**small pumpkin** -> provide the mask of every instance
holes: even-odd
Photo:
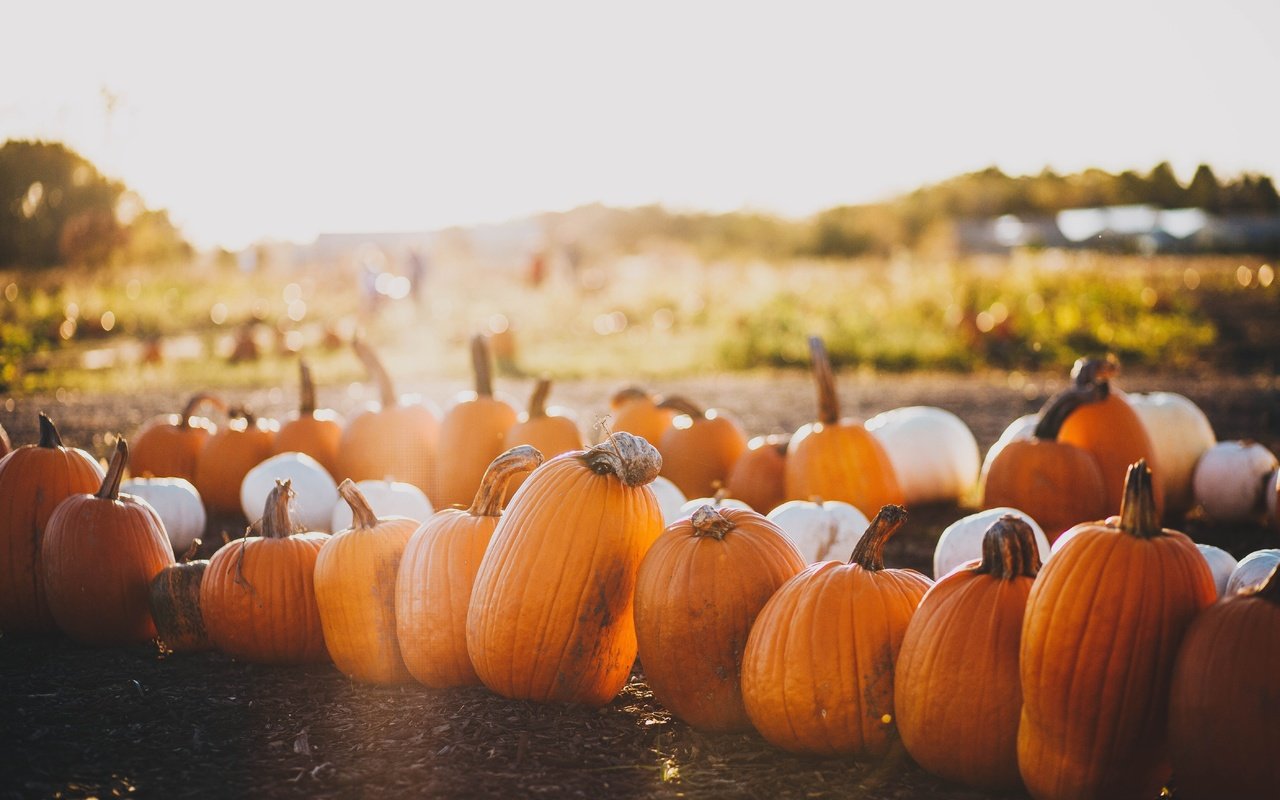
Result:
[[[508,403],[494,396],[492,385],[492,366],[486,337],[476,334],[471,341],[472,362],[475,375],[476,393],[463,395],[446,413],[440,424],[438,455],[442,466],[436,492],[427,491],[434,507],[465,506],[471,501],[489,464],[504,451],[504,443],[508,430],[517,423],[518,414]]]
[[[686,501],[680,508],[677,518],[681,519],[691,516],[696,510],[704,505],[708,505],[716,509],[727,508],[746,510],[752,510],[746,503],[736,498],[731,497],[727,489],[721,488],[716,491],[715,496],[694,498]]]
[[[833,559],[854,549],[871,522],[857,507],[845,502],[816,499],[811,501],[795,500],[784,503],[769,513],[768,518],[783,531],[799,551],[807,564]]]
[[[1215,546],[1197,542],[1197,548],[1205,559],[1213,575],[1218,598],[1225,596],[1229,582],[1238,565],[1237,560],[1229,553]]]
[[[311,456],[336,480],[338,476],[339,458],[343,428],[341,416],[331,409],[316,407],[315,387],[310,368],[304,359],[299,359],[300,385],[299,410],[281,425],[273,444],[273,453],[300,452]]]
[[[1192,479],[1196,464],[1201,455],[1216,444],[1216,436],[1211,424],[1204,413],[1194,402],[1182,395],[1170,392],[1154,392],[1146,394],[1129,394],[1128,401],[1148,431],[1160,468],[1158,476],[1164,487],[1166,518],[1177,518],[1194,507]]]
[[[752,730],[741,697],[740,666],[748,634],[762,607],[780,586],[805,567],[804,560],[782,531],[761,515],[749,509],[719,508],[702,504],[692,515],[669,526],[647,552],[638,570],[635,591],[635,621],[639,657],[656,699],[676,716],[698,730],[724,732]]]
[[[976,440],[968,426],[956,415],[943,409],[929,406],[910,406],[883,412],[868,419],[864,425],[883,447],[892,465],[905,501],[909,505],[942,502],[957,502],[967,497],[976,483],[979,475],[981,458]]]
[[[298,452],[286,452],[273,455],[252,468],[243,478],[240,489],[240,506],[247,519],[254,519],[262,510],[268,498],[280,480],[289,480],[295,498],[297,522],[304,530],[328,533],[334,506],[339,500],[337,488],[329,472],[312,456]]]
[[[273,420],[259,418],[242,406],[230,410],[228,423],[209,438],[201,449],[195,472],[193,483],[210,513],[217,514],[241,514],[240,491],[244,478],[252,468],[271,456],[275,433],[278,427]]]
[[[165,567],[154,577],[149,588],[149,606],[159,639],[165,647],[176,653],[202,652],[214,648],[205,628],[200,600],[201,583],[210,561],[191,559],[200,543],[200,539],[194,539],[181,562]]]
[[[1229,596],[1252,589],[1262,582],[1280,562],[1280,549],[1270,548],[1251,552],[1241,559],[1232,571],[1222,592],[1222,596]]]
[[[522,414],[516,424],[507,430],[503,443],[504,451],[523,444],[531,446],[548,458],[567,452],[582,449],[584,442],[576,423],[565,409],[547,408],[546,403],[552,382],[546,377],[537,380],[526,413]],[[525,476],[518,472],[507,484],[507,498],[511,497],[523,483]]]
[[[786,451],[790,441],[790,435],[774,435],[753,437],[748,443],[748,447],[733,466],[725,485],[731,495],[743,501],[750,507],[762,514],[767,514],[786,500],[785,469]]]
[[[1048,558],[1051,552],[1049,539],[1033,518],[1018,509],[1007,507],[996,507],[963,517],[947,526],[940,535],[934,551],[934,579],[938,580],[956,568],[970,561],[981,559],[984,552],[985,535],[992,525],[1004,516],[1011,515],[1025,522],[1031,529],[1038,548],[1038,556],[1041,563]]]
[[[403,482],[387,480],[363,480],[355,484],[374,514],[379,517],[406,517],[420,523],[426,521],[435,511],[425,493],[415,485]],[[351,507],[346,501],[339,499],[334,505],[330,519],[330,531],[340,531],[351,527],[353,516]]]
[[[133,478],[122,482],[121,491],[143,499],[156,510],[163,522],[172,547],[175,553],[185,552],[192,543],[204,535],[207,519],[207,513],[198,492],[188,480],[181,478]]]
[[[208,405],[225,414],[228,405],[221,397],[207,393],[197,393],[190,398],[180,414],[165,415],[152,419],[134,436],[131,451],[131,473],[136,476],[168,477],[181,478],[193,482],[200,453],[208,439],[215,433],[216,427],[210,420],[197,414],[201,407]]]
[[[1257,442],[1244,440],[1219,442],[1204,452],[1196,464],[1193,476],[1193,493],[1196,501],[1210,518],[1220,522],[1242,522],[1262,518],[1266,508],[1265,490],[1272,473],[1280,463],[1269,449]]]
[[[174,554],[160,517],[145,501],[118,492],[128,459],[127,442],[121,437],[97,494],[73,494],[60,502],[47,523],[41,549],[46,593],[51,614],[60,630],[79,643],[100,646],[124,645],[144,642],[157,636],[149,604],[150,583],[161,570],[174,563]]]
[[[703,409],[686,398],[679,396],[668,396],[660,403],[661,407],[679,412],[657,443],[662,460],[662,474],[676,484],[687,497],[712,497],[728,478],[734,465],[747,448],[747,439],[738,423],[723,412],[716,409]]]
[[[513,478],[535,469],[543,460],[542,454],[530,445],[519,445],[496,457],[485,474],[469,509],[443,509],[424,521],[409,540],[400,563],[396,585],[396,626],[401,655],[409,672],[423,685],[437,689],[480,684],[467,652],[466,625],[469,602],[480,563],[501,516],[506,487]]]
[[[660,406],[661,398],[656,397],[640,387],[632,386],[618,391],[610,399],[611,419],[607,429],[613,432],[628,432],[645,439],[656,446],[678,413],[675,409]]]

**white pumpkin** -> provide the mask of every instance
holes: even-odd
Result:
[[[1050,543],[1040,526],[1029,516],[1018,509],[1007,507],[997,507],[972,514],[955,521],[942,532],[935,547],[934,560],[934,578],[939,579],[959,566],[973,560],[981,560],[983,540],[988,529],[1003,515],[1010,514],[1026,522],[1032,529],[1042,562],[1050,557]]]
[[[663,476],[659,476],[647,485],[657,498],[661,510],[664,525],[668,525],[690,514],[683,512],[683,507],[686,502],[686,498],[682,491],[669,479]]]
[[[190,547],[194,540],[203,537],[207,521],[207,514],[199,494],[193,485],[185,478],[133,478],[122,482],[120,491],[143,499],[156,510],[164,525],[175,554],[181,556]]]
[[[286,452],[268,458],[251,469],[242,481],[240,495],[241,505],[247,519],[252,522],[261,518],[267,498],[279,479],[290,480],[295,494],[293,519],[307,531],[329,532],[331,512],[338,499],[337,486],[329,473],[313,456],[296,452]]]
[[[912,406],[890,410],[874,416],[865,423],[866,428],[884,448],[893,466],[898,483],[907,505],[958,500],[966,496],[973,488],[978,478],[981,458],[977,442],[968,426],[955,414],[936,407]]]
[[[1009,424],[1001,434],[997,440],[989,449],[982,463],[980,474],[979,491],[984,484],[991,465],[997,455],[1013,441],[1025,441],[1033,438],[1034,431],[1039,421],[1039,413],[1034,413],[1019,417]]]
[[[1235,558],[1229,553],[1215,546],[1197,542],[1196,546],[1208,564],[1213,575],[1217,592],[1219,597],[1224,596],[1230,579],[1238,564]]]
[[[767,518],[779,527],[795,545],[807,563],[831,560],[847,561],[870,523],[866,516],[853,505],[840,501],[827,501],[817,502],[794,500],[783,503],[768,513]]]
[[[702,505],[710,505],[716,508],[731,508],[753,510],[748,504],[735,498],[725,497],[701,497],[688,500],[681,505],[677,519],[681,519],[690,516]]]
[[[405,517],[422,522],[432,515],[434,510],[430,500],[416,485],[389,480],[362,480],[356,484],[377,517],[381,518],[395,516]],[[353,520],[350,506],[344,501],[336,501],[330,508],[330,522],[332,531],[342,531],[349,528]]]
[[[1251,588],[1257,585],[1267,578],[1280,562],[1280,549],[1263,549],[1251,553],[1241,559],[1229,579],[1224,592],[1224,596],[1232,595],[1243,589]]]
[[[1169,392],[1154,392],[1146,394],[1129,394],[1127,399],[1139,417],[1150,436],[1159,470],[1154,476],[1163,483],[1166,513],[1172,515],[1183,514],[1194,506],[1192,479],[1198,458],[1217,443],[1216,436],[1207,417],[1197,405],[1182,395]]]
[[[1210,518],[1223,522],[1241,522],[1260,517],[1266,508],[1263,498],[1263,491],[1272,471],[1278,466],[1277,458],[1263,445],[1250,441],[1224,441],[1216,444],[1201,455],[1196,465],[1193,476],[1194,497]]]

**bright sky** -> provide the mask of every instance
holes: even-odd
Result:
[[[1250,169],[1280,176],[1280,2],[1074,0],[1070,2],[694,2],[516,2],[305,4],[236,1],[212,4],[0,0],[0,137],[60,139],[140,192],[150,207],[164,207],[197,244],[239,247],[264,237],[306,241],[321,231],[413,230],[502,219],[595,201],[723,210],[747,207],[800,215],[840,203],[865,201],[995,163],[1007,171],[1148,168],[1167,158],[1185,179],[1202,160],[1223,176]]]

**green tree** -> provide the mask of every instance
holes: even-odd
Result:
[[[1221,204],[1221,188],[1218,181],[1211,168],[1206,164],[1200,164],[1196,170],[1186,192],[1189,205],[1213,212],[1220,210]]]
[[[1148,191],[1147,201],[1163,208],[1175,208],[1184,207],[1187,203],[1187,197],[1186,190],[1179,182],[1170,164],[1166,161],[1156,165],[1147,177]]]

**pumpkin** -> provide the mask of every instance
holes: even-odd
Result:
[[[185,552],[192,543],[204,535],[207,519],[207,513],[198,492],[188,480],[181,478],[133,478],[122,482],[121,491],[143,499],[156,510],[163,522],[172,547],[175,553]]]
[[[775,435],[755,437],[749,441],[747,450],[738,459],[730,473],[725,485],[731,495],[745,502],[748,506],[762,514],[767,514],[776,507],[786,501],[785,468],[786,451],[790,441],[790,435]]]
[[[746,711],[756,729],[768,742],[791,752],[825,755],[884,756],[897,739],[894,706],[894,666],[909,620],[932,582],[913,570],[885,569],[882,555],[885,542],[905,523],[906,510],[899,506],[882,507],[856,547],[848,564],[830,560],[810,565],[779,588],[758,615],[748,638],[742,664],[742,693]]]
[[[210,514],[241,514],[240,491],[244,478],[252,468],[271,456],[274,437],[277,427],[274,421],[258,418],[243,407],[231,409],[229,423],[208,438],[200,452],[193,483]]]
[[[97,490],[104,473],[89,452],[64,446],[53,422],[43,414],[39,414],[40,436],[38,444],[20,446],[0,460],[0,631],[6,634],[50,632],[57,629],[45,599],[41,544],[50,516],[61,501],[70,495]]]
[[[1193,493],[1196,501],[1210,518],[1222,522],[1243,522],[1261,518],[1266,510],[1265,490],[1273,471],[1277,469],[1277,458],[1265,447],[1255,441],[1221,441],[1203,453],[1196,464],[1193,476]]]
[[[436,464],[436,453],[439,430],[438,414],[417,396],[398,396],[390,376],[375,352],[367,343],[357,339],[352,343],[356,353],[380,389],[381,405],[368,408],[348,420],[341,439],[336,478],[347,478],[357,482],[365,480],[399,480],[411,483],[429,495],[433,492]]]
[[[206,651],[214,648],[205,628],[200,600],[202,580],[209,564],[209,560],[189,560],[200,544],[200,539],[194,539],[182,561],[166,567],[155,576],[149,587],[149,606],[159,639],[165,648],[176,653],[186,653]]]
[[[675,410],[679,413],[657,443],[662,461],[662,474],[676,484],[687,497],[712,497],[728,478],[733,466],[748,447],[747,439],[738,423],[717,409],[704,410],[687,399],[679,396],[669,396],[660,403],[661,407]]]
[[[72,494],[57,505],[46,526],[41,549],[45,589],[49,609],[59,629],[81,644],[106,646],[142,643],[157,636],[149,605],[150,583],[161,570],[174,563],[174,554],[158,514],[143,500],[118,492],[128,459],[128,446],[121,437],[97,494]]]
[[[352,508],[353,520],[351,527],[333,535],[322,547],[315,565],[315,591],[326,647],[337,669],[358,681],[376,684],[408,683],[412,680],[401,656],[396,633],[396,579],[405,546],[420,522],[401,517],[377,517],[353,482],[345,479],[339,487],[339,494]]]
[[[1251,552],[1241,559],[1232,571],[1222,593],[1223,596],[1230,596],[1254,588],[1265,579],[1280,561],[1280,549],[1270,548]]]
[[[866,421],[865,427],[883,447],[892,465],[905,501],[908,505],[941,502],[958,502],[971,492],[979,476],[981,458],[976,440],[967,425],[955,414],[940,408],[923,406],[911,406],[891,410],[876,415]]]
[[[1073,525],[1105,516],[1108,508],[1104,476],[1094,456],[1080,447],[1060,441],[1059,432],[1064,420],[1081,406],[1094,401],[1098,390],[1090,387],[1071,387],[1050,398],[1040,416],[1031,440],[1011,440],[991,462],[985,481],[982,503],[983,508],[1009,507],[1019,509],[1034,519],[1052,542]]]
[[[1280,689],[1275,678],[1280,674],[1280,569],[1273,569],[1265,582],[1244,593],[1229,596],[1200,614],[1192,623],[1179,650],[1173,674],[1169,713],[1169,743],[1178,797],[1193,799],[1272,797],[1280,786]]]
[[[297,523],[305,530],[328,533],[334,506],[339,500],[336,486],[329,472],[312,456],[298,452],[287,452],[271,456],[248,471],[240,486],[240,506],[246,518],[252,520],[262,511],[268,498],[281,479],[290,481],[296,506]]]
[[[716,509],[727,508],[750,510],[750,506],[738,499],[730,497],[728,490],[722,488],[717,490],[713,497],[701,497],[688,500],[682,505],[677,516],[678,519],[688,517],[693,514],[696,510],[704,505],[709,505]]]
[[[398,481],[364,480],[355,484],[374,514],[379,517],[406,517],[421,523],[431,516],[434,509],[424,492],[415,485]],[[351,506],[343,500],[338,500],[333,507],[330,520],[330,531],[340,531],[350,527],[353,520]]]
[[[819,412],[817,422],[804,425],[793,436],[788,447],[786,462],[786,494],[789,499],[805,500],[817,497],[850,503],[865,514],[888,504],[900,503],[905,500],[892,464],[883,447],[858,419],[841,419],[834,375],[822,340],[816,336],[809,339],[813,373],[817,387]]]
[[[491,378],[492,370],[487,341],[483,335],[475,335],[471,341],[472,360],[476,384],[475,393],[465,395],[447,411],[441,422],[438,453],[441,465],[437,492],[427,491],[434,507],[442,508],[454,505],[465,506],[471,501],[489,464],[504,451],[506,433],[518,422],[517,412],[506,402],[494,397]]]
[[[194,481],[197,464],[201,450],[217,428],[209,419],[195,415],[201,406],[208,405],[225,414],[228,406],[219,396],[199,392],[190,398],[180,414],[163,415],[148,422],[134,437],[131,452],[131,473],[136,476],[173,477]]]
[[[958,567],[983,556],[986,533],[996,521],[1007,515],[1012,515],[1028,524],[1032,531],[1038,548],[1038,557],[1042,563],[1050,554],[1050,542],[1036,521],[1020,510],[1008,507],[997,507],[966,516],[947,526],[938,539],[934,552],[934,579],[939,579]]]
[[[517,423],[506,431],[503,444],[505,450],[521,445],[530,445],[548,458],[567,452],[583,449],[583,439],[575,421],[562,409],[547,409],[546,402],[551,386],[550,379],[540,378],[536,383],[526,414],[521,415]],[[507,497],[511,497],[524,481],[524,474],[516,473],[507,484]]]
[[[300,383],[299,410],[280,426],[273,445],[273,453],[300,452],[311,456],[336,480],[338,476],[340,451],[343,428],[341,418],[333,409],[316,409],[315,388],[310,369],[305,360],[299,359]],[[254,509],[255,513],[261,507],[259,503]]]
[[[1164,488],[1166,518],[1175,518],[1184,514],[1195,506],[1191,481],[1197,461],[1203,453],[1216,444],[1216,435],[1204,412],[1193,402],[1182,395],[1169,392],[1154,392],[1147,394],[1130,394],[1127,399],[1147,430],[1160,466],[1158,477]]]
[[[303,530],[293,519],[289,506],[295,495],[289,480],[278,480],[266,499],[261,515],[246,537],[225,544],[212,557],[201,588],[201,601],[208,635],[218,649],[237,659],[260,664],[305,664],[325,661],[328,655],[322,630],[315,575],[319,553],[330,537],[326,533]]]
[[[668,525],[684,516],[684,509],[687,499],[677,486],[668,479],[659,475],[648,485],[659,503],[664,525]]]
[[[1031,526],[1020,517],[1006,515],[994,520],[983,536],[981,561],[948,573],[925,594],[907,628],[895,671],[895,704],[898,728],[906,750],[921,767],[948,780],[991,791],[1016,790],[1021,786],[1016,745],[1022,702],[1019,657],[1022,623],[1028,596],[1041,563],[1039,544]]]
[[[658,473],[662,461],[655,447],[630,433],[615,433],[603,444],[548,460],[528,478],[505,512],[483,557],[473,590],[467,620],[467,650],[479,678],[492,691],[510,698],[600,706],[612,700],[625,684],[637,653],[632,608],[636,571],[645,552],[663,529],[657,501],[646,486]]]
[[[613,395],[610,400],[611,418],[607,430],[614,432],[628,432],[645,439],[656,446],[678,413],[675,409],[658,405],[660,400],[641,388],[633,386],[624,388]]]
[[[981,467],[976,496],[981,497],[985,490],[986,480],[992,463],[1008,444],[1014,441],[1028,441],[1034,438],[1034,432],[1040,421],[1040,413],[1022,415],[1008,425],[988,450],[985,456]]]
[[[1023,624],[1020,663],[1024,705],[1018,733],[1018,764],[1026,786],[1035,798],[1118,797],[1155,797],[1170,778],[1166,743],[1168,700],[1174,660],[1183,635],[1195,615],[1215,601],[1216,593],[1210,570],[1190,539],[1181,533],[1160,528],[1151,471],[1140,461],[1129,470],[1120,516],[1075,526],[1063,536],[1032,587]]]
[[[543,455],[531,445],[518,445],[497,457],[486,472],[469,509],[443,509],[426,520],[409,539],[402,557],[396,582],[396,628],[401,653],[408,671],[421,683],[433,689],[480,684],[467,652],[466,635],[467,613],[473,586],[482,558],[500,519],[507,486],[515,476],[531,471],[543,462]]]
[[[1120,506],[1125,478],[1130,465],[1143,459],[1154,473],[1160,474],[1162,469],[1146,427],[1128,402],[1127,396],[1111,383],[1120,366],[1114,358],[1090,359],[1080,358],[1073,367],[1072,378],[1077,387],[1094,391],[1093,399],[1074,408],[1061,424],[1057,439],[1061,442],[1079,447],[1094,456],[1102,473],[1106,495],[1106,513],[1115,514]],[[1164,485],[1162,481],[1153,485],[1153,499],[1158,513],[1164,513]]]
[[[768,518],[783,531],[799,551],[807,564],[840,557],[843,553],[852,552],[870,524],[865,515],[856,506],[840,501],[796,500],[784,503],[769,513]]]
[[[701,506],[690,515],[667,528],[645,555],[637,574],[635,593],[635,622],[639,656],[647,681],[657,700],[677,717],[698,730],[717,732],[750,731],[752,726],[742,702],[739,672],[745,643],[756,616],[778,588],[805,567],[805,561],[780,529],[754,510]]]
[[[1238,565],[1237,560],[1229,553],[1215,546],[1197,542],[1197,548],[1205,559],[1213,576],[1218,597],[1225,596],[1229,582]]]

